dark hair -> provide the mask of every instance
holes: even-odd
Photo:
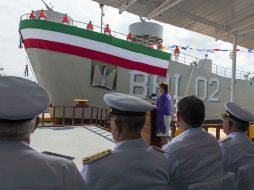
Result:
[[[168,88],[168,84],[165,82],[163,82],[159,84],[159,88],[160,86],[167,94],[169,90]]]
[[[244,132],[248,130],[249,126],[249,124],[247,123],[242,122],[238,121],[234,120],[236,119],[230,118],[230,120],[233,124],[233,126],[239,130],[239,131]]]
[[[202,124],[204,120],[205,116],[205,107],[203,101],[202,101],[198,98],[195,96],[188,96],[183,98],[178,102],[177,107],[178,105],[178,112],[180,113],[183,120],[183,121],[189,125],[194,128],[196,127],[200,127]]]

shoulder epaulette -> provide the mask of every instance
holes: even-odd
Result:
[[[159,151],[163,153],[164,153],[166,152],[162,149],[153,145],[150,146],[155,150]]]
[[[102,158],[111,154],[112,152],[113,151],[109,149],[104,151],[103,151],[87,157],[83,158],[83,165],[85,165],[93,162]]]
[[[230,139],[232,137],[228,137],[228,136],[220,140],[220,142],[224,142]]]

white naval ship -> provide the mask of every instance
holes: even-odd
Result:
[[[217,66],[209,58],[199,59],[191,56],[185,55],[180,56],[178,62],[175,61],[171,54],[155,49],[148,48],[144,45],[151,44],[155,45],[162,41],[163,28],[158,24],[150,22],[141,22],[135,23],[129,26],[129,30],[133,36],[133,42],[126,41],[126,36],[119,37],[119,33],[112,32],[112,35],[107,35],[99,32],[100,29],[92,31],[86,29],[86,24],[72,20],[69,16],[69,24],[62,24],[62,19],[65,14],[50,10],[46,10],[46,19],[41,21],[38,17],[40,11],[35,11],[36,15],[36,19],[29,19],[29,14],[26,14],[21,17],[19,29],[22,42],[36,76],[38,83],[45,87],[51,94],[51,100],[53,105],[73,105],[73,100],[77,98],[84,99],[88,99],[91,106],[105,107],[102,98],[105,93],[114,92],[119,92],[137,96],[152,101],[156,100],[158,93],[158,83],[165,81],[170,84],[170,92],[176,101],[186,95],[190,95],[194,94],[204,101],[206,108],[206,120],[215,120],[220,119],[222,111],[224,113],[224,103],[230,100],[231,85],[230,70]],[[237,78],[235,82],[235,102],[254,110],[254,85],[252,75],[247,72],[237,72]]]

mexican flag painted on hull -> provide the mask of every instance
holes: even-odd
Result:
[[[100,61],[128,69],[140,71],[155,75],[166,76],[171,55],[168,53],[153,49],[124,40],[118,39],[114,37],[91,31],[75,27],[47,21],[39,20],[24,20],[20,22],[20,31],[25,48],[36,48],[59,52],[78,56]]]

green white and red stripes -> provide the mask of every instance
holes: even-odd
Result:
[[[167,72],[170,54],[151,49],[126,41],[118,39],[91,31],[88,31],[71,26],[59,25],[60,24],[46,21],[37,21],[28,20],[20,22],[20,30],[25,48],[36,48],[59,52],[78,56],[101,61],[118,66],[133,70],[137,70],[156,75],[165,76]]]

